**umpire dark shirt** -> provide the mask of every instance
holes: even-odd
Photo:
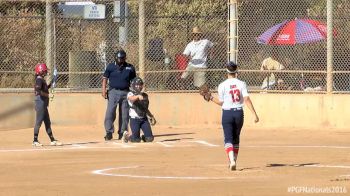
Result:
[[[128,90],[130,85],[130,82],[136,77],[136,73],[135,69],[133,65],[125,62],[123,65],[119,66],[118,64],[114,63],[110,63],[107,67],[103,75],[103,77],[108,78],[109,80],[109,85],[110,89],[124,90]]]

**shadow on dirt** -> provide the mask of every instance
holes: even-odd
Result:
[[[169,134],[164,134],[154,135],[154,137],[160,137],[175,136],[182,135],[186,135],[195,134],[192,132],[190,133],[183,133]]]
[[[155,139],[157,137],[168,137],[175,136],[188,135],[195,134],[191,132],[192,133],[187,132],[189,133],[182,133],[170,134],[166,134],[154,135]],[[175,141],[186,140],[190,140],[195,138],[187,137],[185,138],[171,138],[162,140],[159,142],[170,142]]]
[[[159,141],[160,142],[170,142],[174,141],[187,140],[191,140],[195,138],[175,138],[173,139],[167,139]]]
[[[245,168],[237,169],[237,171],[247,171],[256,170],[260,170],[263,168],[257,167],[249,167]]]
[[[320,163],[310,163],[294,164],[285,164],[277,163],[273,163],[271,164],[267,164],[266,167],[301,167],[311,165],[317,165]]]

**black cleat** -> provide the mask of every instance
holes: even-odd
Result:
[[[144,135],[141,135],[141,140],[144,142],[153,142],[154,138],[153,136],[149,137],[145,137]]]
[[[146,139],[144,135],[141,135],[141,140],[144,142],[146,142]]]
[[[113,139],[113,137],[112,133],[107,133],[105,137],[104,136],[105,141],[108,141]]]
[[[128,132],[125,130],[124,131],[118,132],[118,140],[122,140],[123,138],[124,132]]]

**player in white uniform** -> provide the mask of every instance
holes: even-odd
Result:
[[[247,90],[246,83],[238,79],[237,78],[238,71],[236,63],[229,62],[226,68],[227,73],[227,79],[219,85],[218,90],[218,98],[212,96],[210,100],[221,106],[223,111],[222,116],[222,124],[224,135],[224,146],[230,162],[229,165],[230,170],[236,170],[236,163],[239,149],[240,135],[241,129],[243,125],[244,120],[243,105],[246,104],[253,114],[255,118],[255,123],[259,122],[259,118],[249,97]]]

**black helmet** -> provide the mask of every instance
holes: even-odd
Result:
[[[123,50],[119,50],[115,53],[115,57],[116,59],[121,58],[126,58],[126,52]]]
[[[132,91],[138,94],[139,93],[142,91],[144,83],[142,79],[139,77],[135,77],[131,82],[131,91]]]

